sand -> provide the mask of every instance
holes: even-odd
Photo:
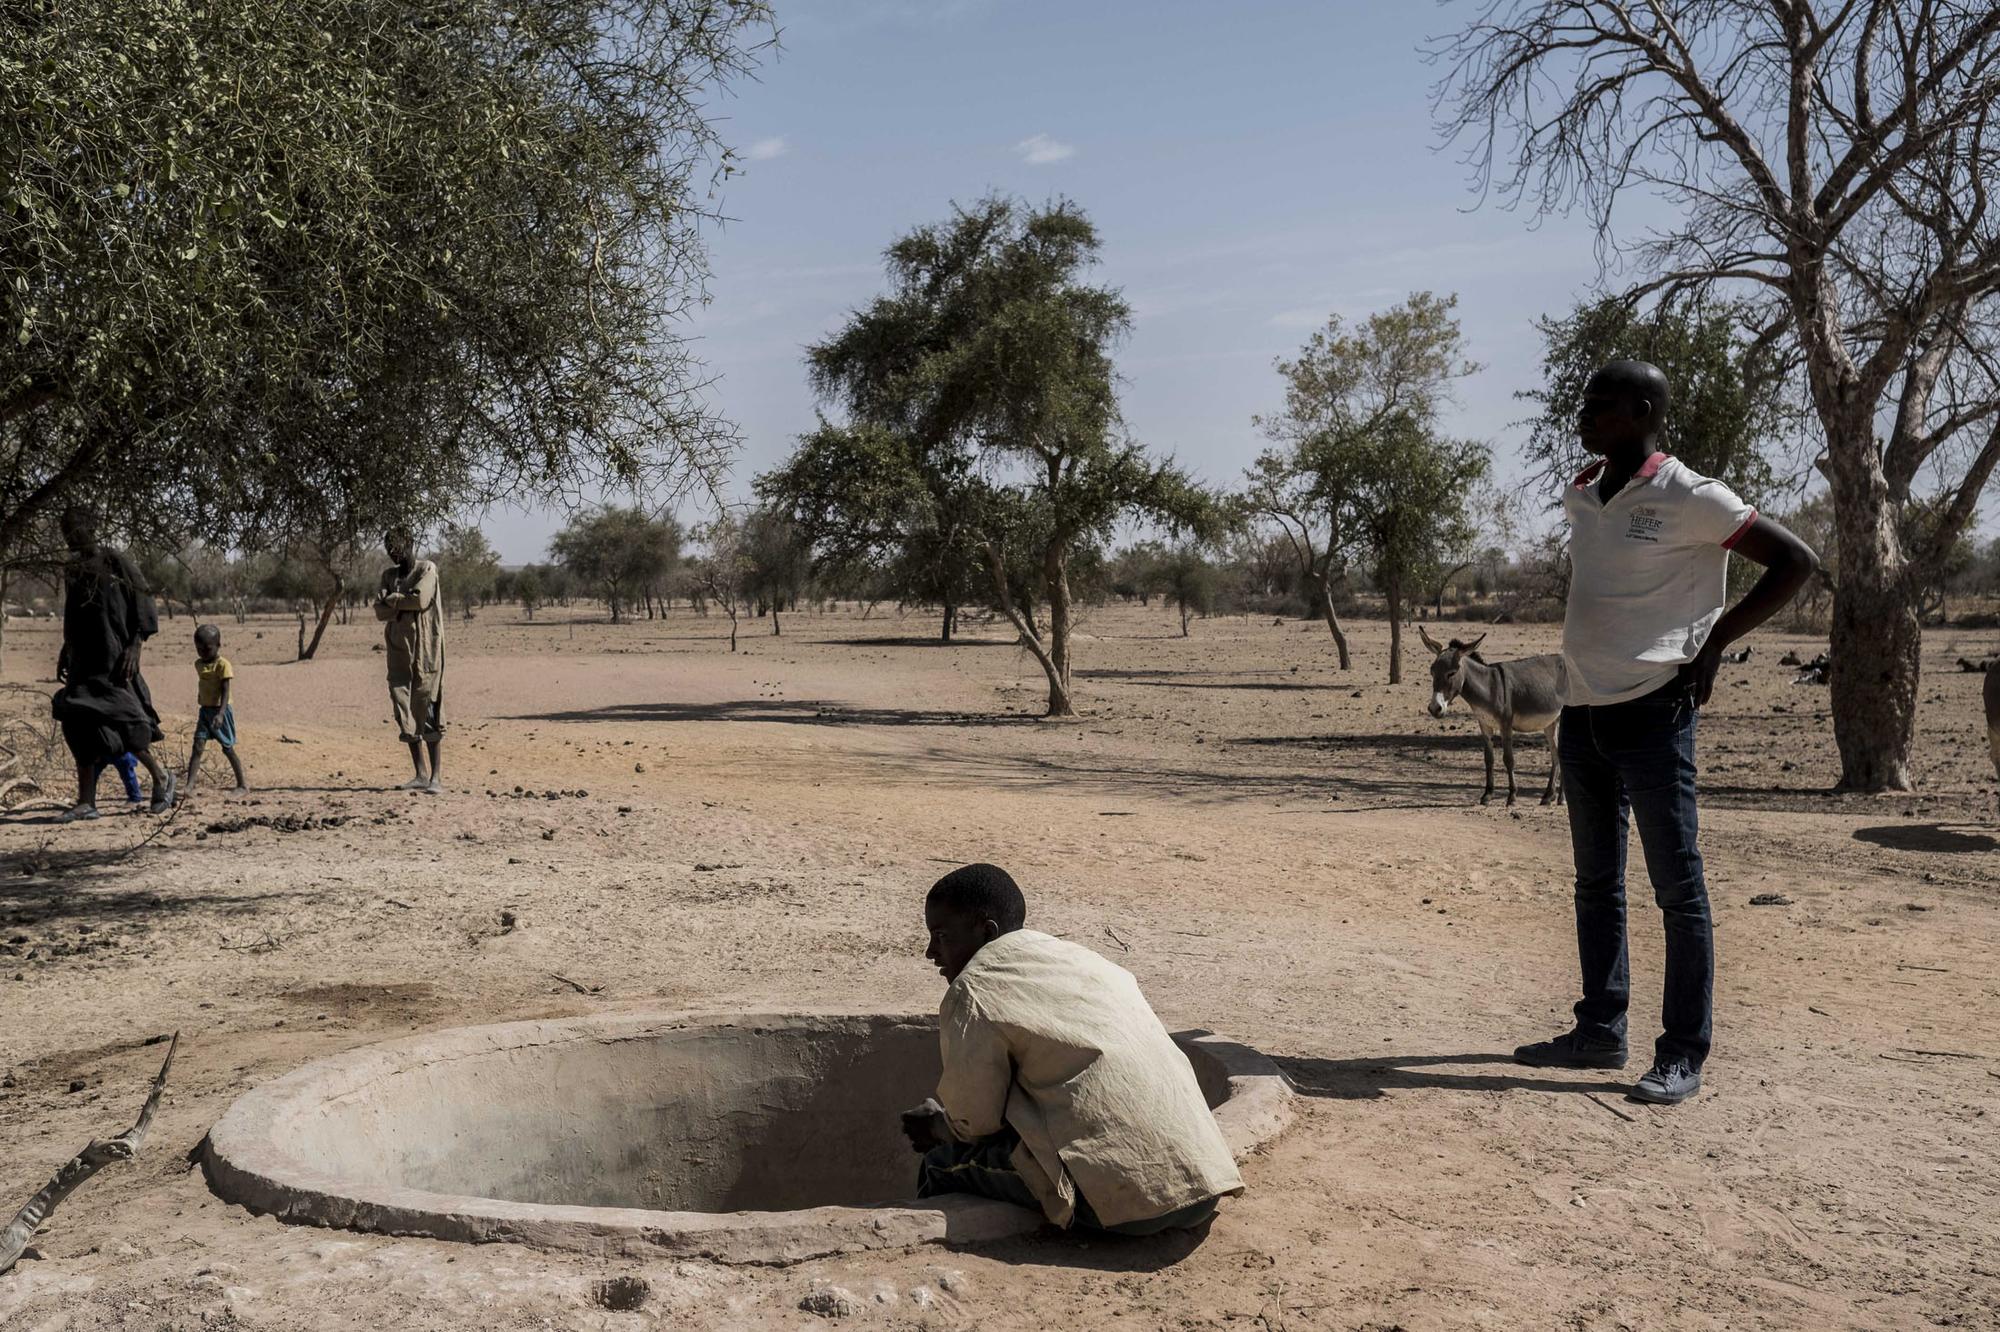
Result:
[[[1760,633],[1750,663],[1726,666],[1702,727],[1705,847],[1719,930],[1716,1041],[1702,1097],[1672,1110],[1626,1102],[1618,1075],[1522,1070],[1503,1052],[1564,1027],[1575,975],[1564,814],[1534,803],[1547,768],[1539,738],[1522,746],[1522,805],[1480,807],[1477,733],[1463,711],[1432,721],[1420,648],[1401,687],[1383,684],[1386,625],[1357,624],[1358,669],[1338,673],[1324,628],[1259,618],[1179,622],[1160,606],[1092,612],[1078,644],[1081,720],[1040,722],[1040,672],[992,626],[944,649],[929,616],[851,611],[751,622],[734,657],[717,616],[611,625],[497,608],[449,628],[447,795],[406,794],[372,622],[334,627],[318,662],[291,665],[289,622],[224,623],[251,794],[227,793],[215,754],[197,798],[167,826],[137,815],[59,829],[41,811],[0,820],[0,1206],[9,1212],[84,1142],[128,1125],[172,1029],[184,1032],[174,1080],[142,1157],[88,1182],[0,1286],[0,1327],[787,1328],[840,1317],[856,1327],[1261,1329],[1993,1327],[2000,1312],[2000,1191],[1990,1104],[2000,1087],[2000,838],[1977,687],[1949,663],[1995,650],[1992,630],[1927,634],[1919,797],[1829,798],[1836,765],[1824,689],[1794,686],[1775,658],[1810,641]],[[1032,921],[1132,968],[1170,1025],[1214,1027],[1275,1055],[1305,1095],[1292,1128],[1244,1167],[1248,1188],[1200,1243],[1033,1239],[757,1268],[560,1254],[291,1227],[215,1199],[188,1156],[235,1096],[310,1059],[402,1034],[474,1023],[656,1009],[925,1008],[940,986],[922,957],[921,892],[947,866],[978,858],[1007,865],[1029,891]],[[182,752],[195,710],[189,622],[169,621],[147,668]],[[1634,1047],[1656,1031],[1660,931],[1636,876]],[[56,644],[49,624],[9,625],[4,681],[46,677]],[[1548,651],[1552,627],[1499,626],[1491,656]]]

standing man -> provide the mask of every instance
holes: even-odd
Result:
[[[93,517],[79,507],[64,512],[60,528],[72,554],[65,567],[63,639],[56,674],[63,685],[54,698],[54,711],[77,767],[78,802],[61,816],[64,823],[97,818],[96,791],[103,767],[128,753],[148,770],[152,785],[151,812],[164,813],[175,801],[175,780],[153,757],[150,746],[163,738],[141,671],[141,643],[159,630],[156,609],[135,567],[122,552],[99,544]]]
[[[1663,1027],[1652,1066],[1630,1093],[1637,1100],[1675,1105],[1698,1091],[1711,1037],[1713,929],[1697,837],[1695,738],[1698,710],[1709,701],[1723,651],[1788,603],[1813,573],[1818,559],[1794,534],[1758,513],[1719,481],[1701,476],[1657,449],[1670,400],[1667,378],[1652,364],[1620,359],[1598,369],[1586,385],[1579,426],[1584,449],[1601,457],[1565,491],[1572,575],[1564,628],[1565,705],[1560,720],[1559,751],[1573,844],[1576,922],[1582,989],[1573,1031],[1516,1049],[1516,1061],[1535,1067],[1622,1068],[1627,1060],[1628,965],[1625,881],[1628,811],[1634,816],[1665,933]],[[1766,570],[1743,599],[1725,611],[1727,563],[1731,550]]]
[[[376,618],[384,623],[388,679],[392,708],[401,739],[408,745],[415,775],[399,789],[441,794],[440,744],[444,726],[442,716],[444,653],[442,633],[443,615],[436,565],[416,558],[414,535],[405,527],[394,527],[384,533],[385,550],[394,563],[382,573],[375,603]]]

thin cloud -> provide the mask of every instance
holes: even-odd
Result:
[[[1072,157],[1076,150],[1073,145],[1056,140],[1044,133],[1038,133],[1015,144],[1015,150],[1026,164],[1036,166],[1056,163]]]
[[[787,139],[782,136],[774,136],[758,140],[750,145],[745,155],[748,161],[767,161],[786,155],[790,149]]]

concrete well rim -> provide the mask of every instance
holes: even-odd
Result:
[[[211,1187],[221,1198],[291,1222],[466,1242],[511,1242],[537,1247],[626,1255],[687,1257],[734,1263],[784,1264],[845,1252],[992,1241],[1033,1232],[1043,1219],[1022,1207],[971,1197],[895,1201],[874,1207],[824,1206],[792,1210],[707,1212],[523,1202],[343,1179],[301,1160],[284,1146],[284,1118],[415,1065],[581,1040],[616,1042],[687,1029],[839,1029],[842,1025],[913,1026],[936,1030],[934,1013],[840,1008],[778,1011],[642,1010],[447,1028],[365,1045],[309,1062],[246,1092],[230,1105],[202,1142],[202,1157]],[[1184,1048],[1197,1049],[1225,1077],[1230,1093],[1214,1113],[1238,1161],[1274,1138],[1291,1121],[1293,1092],[1275,1064],[1257,1050],[1202,1030],[1174,1033]]]

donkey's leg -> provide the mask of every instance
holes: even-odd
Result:
[[[1550,756],[1551,768],[1548,784],[1541,802],[1544,806],[1554,801],[1558,805],[1563,804],[1563,792],[1559,781],[1560,771],[1560,758],[1557,745],[1559,722],[1552,722],[1544,730]]]
[[[1515,768],[1514,735],[1511,720],[1503,718],[1501,725],[1503,756],[1508,785],[1507,806],[1511,807],[1515,804],[1517,792]]]
[[[1494,790],[1494,756],[1491,730],[1488,722],[1484,716],[1475,714],[1481,734],[1484,755],[1485,775],[1485,786],[1479,802],[1482,806],[1487,804]]]

